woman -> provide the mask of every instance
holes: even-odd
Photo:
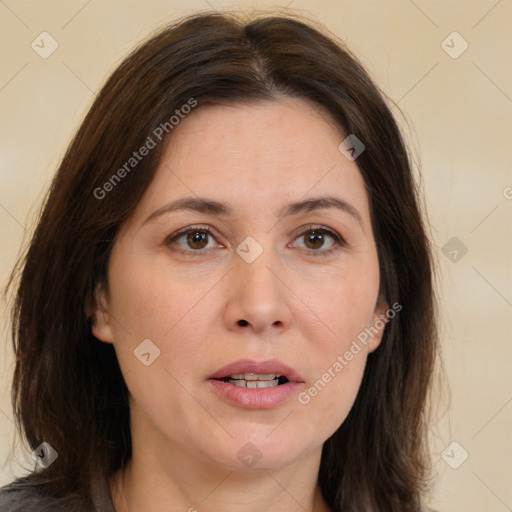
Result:
[[[395,121],[377,88],[343,44],[312,23],[287,16],[263,17],[246,22],[227,14],[195,15],[163,30],[132,53],[107,81],[71,144],[56,175],[25,259],[21,263],[13,327],[16,362],[12,399],[18,424],[32,449],[39,468],[3,489],[1,510],[202,511],[421,511],[428,470],[425,407],[435,359],[436,341],[431,255],[407,153]]]

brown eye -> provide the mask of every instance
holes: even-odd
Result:
[[[188,227],[170,235],[165,241],[165,243],[170,249],[185,253],[200,255],[202,253],[207,253],[208,249],[215,248],[215,238],[208,227]]]
[[[340,248],[346,246],[344,239],[337,233],[329,229],[321,227],[309,226],[309,228],[299,234],[295,240],[298,241],[303,240],[303,245],[299,243],[299,247],[305,249],[308,254],[315,255],[328,255]]]

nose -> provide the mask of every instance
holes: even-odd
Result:
[[[236,255],[233,270],[229,272],[228,295],[225,311],[225,322],[229,329],[236,330],[251,330],[256,333],[270,334],[285,330],[290,326],[292,319],[289,301],[292,294],[286,285],[282,268],[278,263],[278,257],[265,250],[255,261],[249,263]]]

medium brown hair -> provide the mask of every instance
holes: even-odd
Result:
[[[346,420],[323,446],[318,485],[333,511],[419,512],[429,462],[426,440],[425,406],[434,366],[437,342],[434,303],[432,257],[409,158],[401,134],[384,98],[361,65],[335,36],[311,22],[291,15],[263,16],[245,22],[235,15],[208,13],[191,16],[166,28],[140,46],[122,62],[102,88],[69,147],[53,181],[27,253],[19,263],[19,281],[13,313],[13,342],[16,359],[12,396],[17,426],[33,449],[46,440],[60,455],[55,463],[30,475],[31,480],[46,483],[47,492],[59,497],[73,491],[89,497],[92,476],[109,477],[131,458],[131,443],[127,389],[112,345],[100,342],[93,336],[87,311],[97,283],[106,283],[109,256],[120,226],[129,218],[154,176],[164,144],[158,144],[136,167],[109,189],[107,196],[98,199],[98,192],[159,127],[192,98],[202,105],[223,102],[271,101],[283,95],[308,99],[328,110],[345,135],[355,134],[366,146],[356,162],[366,185],[381,274],[380,292],[388,305],[399,303],[403,309],[386,326],[380,347],[369,355],[358,397]]]

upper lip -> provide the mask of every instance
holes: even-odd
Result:
[[[259,362],[249,359],[240,359],[240,360],[227,364],[208,377],[210,379],[221,379],[234,374],[238,374],[253,373],[263,375],[274,374],[284,376],[291,382],[304,382],[304,380],[300,374],[296,370],[289,366],[278,360],[268,360]]]

